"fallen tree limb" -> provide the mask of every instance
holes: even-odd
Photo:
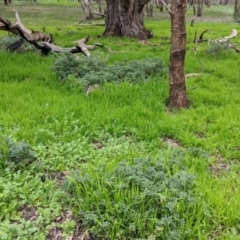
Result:
[[[218,42],[221,43],[227,42],[232,38],[238,37],[237,36],[238,34],[236,29],[232,29],[231,34],[229,36],[223,37],[219,39],[214,40]]]
[[[72,47],[68,48],[64,48],[60,46],[53,44],[53,38],[52,34],[48,35],[42,32],[35,31],[27,29],[23,24],[17,12],[15,14],[16,18],[16,22],[17,23],[13,24],[8,20],[6,20],[0,17],[0,30],[3,30],[19,35],[25,40],[36,47],[38,49],[45,55],[52,51],[55,52],[63,52],[78,53],[82,53],[86,56],[90,56],[89,50],[93,50],[96,46],[104,48],[103,44],[97,43],[93,45],[86,45],[86,44],[89,40],[89,36],[86,37],[76,42],[76,45]],[[10,47],[10,50],[16,50],[15,48],[11,49]]]
[[[204,73],[187,73],[189,74],[185,74],[185,78],[194,77],[202,75]]]
[[[206,40],[209,44],[211,43],[215,43],[224,44],[229,48],[233,49],[238,53],[240,53],[240,49],[230,42],[230,39],[235,38],[238,36],[238,33],[236,29],[232,29],[231,32],[232,33],[228,36],[223,37],[213,40],[207,39],[203,39],[204,34],[210,30],[204,30],[200,35],[199,39],[197,39],[197,30],[195,30],[195,33],[193,42],[196,43],[206,42]]]

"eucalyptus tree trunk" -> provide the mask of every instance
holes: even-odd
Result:
[[[234,19],[238,22],[240,22],[240,0],[235,0],[234,7],[234,16],[233,14]]]
[[[170,75],[169,81],[170,87],[170,106],[177,108],[184,108],[188,107],[189,102],[187,97],[186,90],[185,80],[184,67],[186,48],[186,33],[185,20],[186,0],[172,0],[171,7],[171,40],[170,59],[170,63],[169,67]]]
[[[152,37],[152,32],[146,29],[144,25],[143,18],[143,7],[151,0],[106,0],[107,5],[106,12],[105,23],[106,27],[103,35],[108,36],[114,36],[121,37],[125,36],[130,37],[141,39],[143,40]]]

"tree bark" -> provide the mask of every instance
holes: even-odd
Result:
[[[170,64],[169,68],[170,72],[170,77],[169,81],[170,87],[170,106],[177,108],[184,108],[188,107],[189,103],[186,93],[185,76],[184,71],[184,67],[186,48],[186,33],[185,20],[186,0],[173,0],[171,6],[171,39],[170,60]]]
[[[235,0],[234,5],[234,13],[233,18],[238,22],[240,22],[240,0]]]
[[[146,30],[144,25],[143,18],[143,7],[151,0],[106,0],[107,5],[105,22],[106,26],[105,33],[104,31],[103,35],[108,36],[114,36],[121,37],[125,36],[145,40],[152,37],[152,31]]]

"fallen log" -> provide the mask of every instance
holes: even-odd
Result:
[[[15,14],[16,19],[16,23],[12,24],[9,20],[6,20],[0,17],[0,30],[2,30],[10,32],[17,35],[20,35],[22,39],[26,40],[29,43],[33,45],[43,53],[41,54],[47,55],[50,51],[57,52],[82,53],[89,58],[90,54],[89,50],[93,50],[97,46],[102,48],[104,47],[103,45],[99,43],[95,43],[94,45],[89,45],[85,44],[89,41],[89,36],[77,41],[75,46],[68,48],[64,48],[60,46],[53,44],[53,38],[52,34],[47,35],[46,33],[30,30],[24,26],[17,12]],[[14,46],[14,50],[16,50],[15,48]]]

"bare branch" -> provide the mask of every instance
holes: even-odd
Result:
[[[199,39],[200,41],[204,41],[203,38],[204,34],[210,30],[207,29],[203,31],[200,35]]]

